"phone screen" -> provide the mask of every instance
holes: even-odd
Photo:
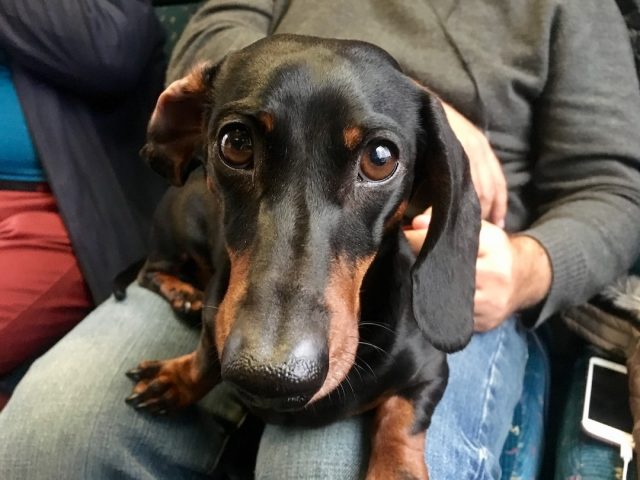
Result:
[[[632,433],[633,423],[629,405],[629,395],[627,374],[620,372],[594,364],[590,404],[588,414],[589,418],[601,423],[608,425],[624,432]]]

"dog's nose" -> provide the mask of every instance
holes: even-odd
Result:
[[[328,355],[326,346],[314,340],[303,340],[296,342],[292,349],[279,345],[272,348],[265,348],[264,346],[248,345],[246,339],[232,333],[228,338],[223,352],[222,363],[222,377],[254,397],[264,399],[286,399],[290,403],[304,405],[321,387],[326,377],[328,369]]]

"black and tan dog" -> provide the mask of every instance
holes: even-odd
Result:
[[[202,202],[212,202],[203,220],[201,244],[213,249],[210,265],[223,265],[203,301],[217,309],[204,308],[201,340],[195,352],[176,359],[144,362],[128,373],[137,383],[128,402],[139,409],[162,413],[194,403],[223,379],[235,385],[247,407],[271,423],[319,425],[372,409],[376,410],[368,479],[427,478],[423,455],[426,429],[448,381],[446,354],[466,346],[472,332],[475,263],[480,214],[465,155],[447,123],[439,100],[408,78],[386,52],[368,43],[285,35],[268,38],[227,56],[219,65],[205,65],[169,87],[160,98],[150,123],[144,152],[152,166],[178,185],[185,182],[195,150],[205,151],[206,180],[199,178]],[[434,207],[428,237],[417,259],[411,252],[402,231],[403,217],[410,202]],[[194,212],[184,209],[181,215],[191,219]],[[159,277],[157,291],[162,291],[164,280]]]
[[[126,298],[126,286],[137,278],[138,284],[157,293],[167,300],[178,317],[192,325],[200,325],[204,301],[204,292],[207,287],[220,295],[220,288],[225,289],[228,278],[229,261],[225,251],[221,225],[222,215],[220,200],[209,189],[203,168],[194,161],[195,169],[182,187],[171,186],[159,203],[153,220],[149,243],[149,254],[144,262],[138,262],[117,276],[114,282],[114,296],[119,300]]]

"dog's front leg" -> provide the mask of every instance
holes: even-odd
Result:
[[[161,264],[152,262],[148,260],[139,275],[139,284],[143,287],[155,292],[161,296],[170,304],[172,309],[178,316],[194,324],[201,319],[204,302],[204,295],[202,291],[196,288],[191,284],[180,279],[177,274],[167,273],[177,269],[177,268],[167,262]]]
[[[159,414],[164,414],[193,404],[199,400],[215,386],[220,380],[220,365],[210,326],[204,321],[200,342],[196,351],[177,358],[159,361],[144,361],[135,368],[127,372],[127,376],[137,382],[133,389],[133,393],[126,399],[127,403],[137,409]]]
[[[373,428],[372,451],[366,478],[368,480],[428,480],[428,474],[424,458],[425,446],[425,431],[413,432],[415,413],[413,403],[401,396],[392,396],[381,403],[376,409]]]

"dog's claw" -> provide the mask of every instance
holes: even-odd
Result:
[[[170,412],[165,400],[152,398],[150,399],[146,399],[144,394],[133,394],[124,401],[137,411],[144,411],[154,415],[166,415]]]
[[[139,402],[141,401],[140,396],[142,396],[138,393],[133,393],[133,394],[126,398],[125,401],[128,404],[132,406],[137,407]]]
[[[135,381],[139,381],[141,378],[141,369],[137,368],[133,368],[125,373],[126,376],[131,379]]]
[[[126,371],[126,375],[136,383],[129,396],[125,400],[126,404],[138,410],[157,415],[167,415],[178,409],[196,402],[200,397],[195,395],[200,387],[197,383],[193,385],[184,381],[185,377],[188,381],[188,375],[195,359],[195,353],[186,356],[164,361],[144,361],[134,368]]]
[[[141,403],[137,404],[134,408],[137,410],[144,410],[148,412],[153,414],[157,414],[161,411],[166,411],[166,406],[164,401],[160,399],[160,400],[151,399]]]
[[[147,379],[151,378],[156,375],[160,368],[160,363],[153,361],[151,362],[143,362],[138,366],[127,371],[125,374],[127,377],[137,382],[143,379]]]
[[[160,414],[159,412],[163,411],[166,415],[167,410],[166,406],[162,400],[150,399],[146,399],[147,395],[139,393],[134,393],[125,399],[126,403],[135,409],[139,411],[146,411],[153,414]]]
[[[136,404],[135,403],[134,408],[137,410],[144,410],[148,408],[149,406],[149,402],[144,402]]]

